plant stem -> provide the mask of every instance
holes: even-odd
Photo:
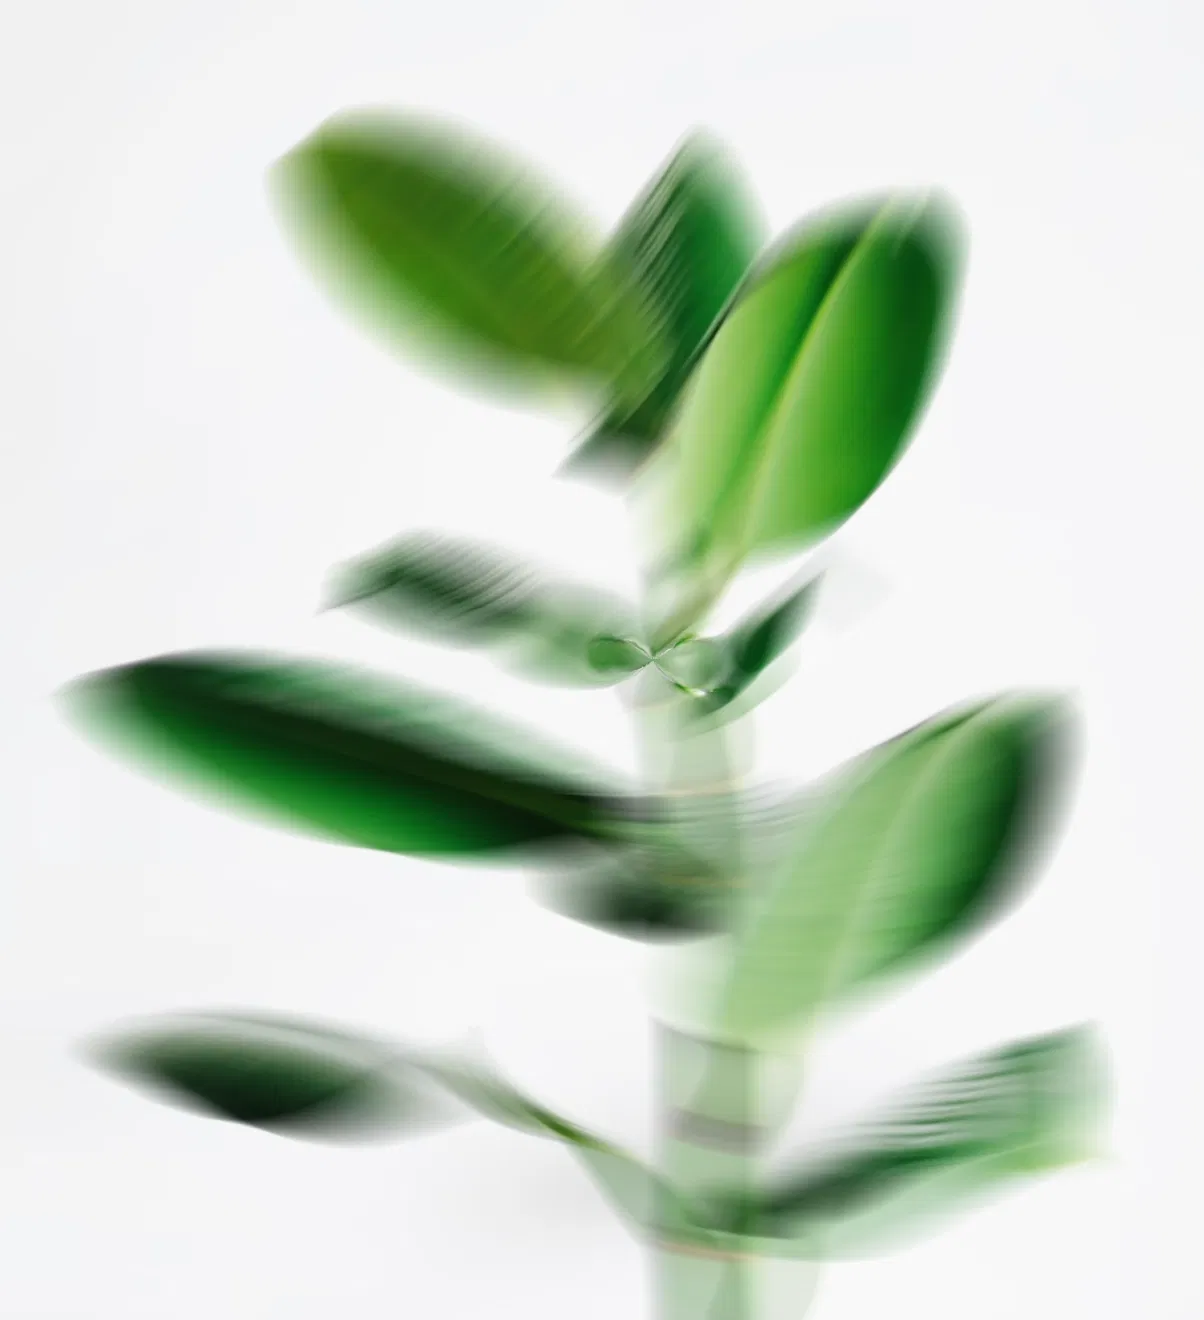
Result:
[[[660,1066],[660,1168],[663,1175],[692,1201],[719,1187],[728,1193],[751,1192],[756,1188],[763,1137],[757,1114],[756,1055],[690,1037],[663,1023],[658,1026],[658,1050]],[[660,1243],[657,1249],[659,1320],[751,1320],[756,1314],[756,1257],[739,1258],[729,1253],[710,1253],[680,1244]]]
[[[754,1189],[764,1138],[759,1122],[757,1087],[758,1057],[753,1052],[694,1037],[665,1022],[657,1023],[658,1091],[658,1165],[670,1185],[691,1201],[721,1187],[727,1194]],[[738,863],[739,815],[718,811],[722,798],[705,802],[714,817],[703,821],[693,810],[692,801],[735,791],[726,729],[718,728],[699,734],[682,723],[683,695],[653,680],[636,706],[645,771],[651,786],[681,804],[683,828],[699,827],[708,847],[722,850],[724,866],[735,873]],[[752,1320],[756,1314],[754,1261],[662,1238],[653,1245],[658,1320]]]

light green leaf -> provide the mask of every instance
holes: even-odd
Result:
[[[336,569],[326,596],[326,608],[358,608],[389,624],[398,624],[452,643],[471,645],[494,642],[526,626],[535,609],[539,580],[535,569],[492,547],[444,534],[412,532]]]
[[[567,584],[549,584],[539,593],[524,629],[514,631],[499,654],[499,662],[523,679],[570,687],[608,686],[622,681],[648,663],[649,655],[637,639],[638,628],[633,611],[626,602],[608,591]]]
[[[497,377],[567,380],[595,388],[617,388],[623,397],[638,403],[661,376],[665,354],[656,317],[614,254],[603,254],[582,220],[527,168],[493,145],[448,124],[403,115],[360,112],[335,116],[277,163],[273,172],[274,189],[294,238],[332,291],[392,336],[400,332],[409,347]]]
[[[746,187],[720,145],[699,131],[687,137],[621,222],[610,244],[622,266],[633,271],[650,304],[659,311],[670,351],[663,376],[651,394],[634,408],[620,401],[613,406],[564,466],[567,473],[626,480],[661,441],[669,416],[719,319],[752,263],[762,240],[763,223]]]
[[[732,667],[732,657],[722,642],[711,638],[690,638],[677,643],[661,652],[655,657],[657,668],[680,689],[693,694],[712,692],[729,677]]]
[[[809,820],[733,953],[716,1008],[723,1029],[740,1037],[794,1030],[826,1004],[944,947],[994,916],[1024,874],[1036,828],[1047,820],[1061,777],[1065,711],[1061,703],[1046,699],[1000,698],[944,714],[870,752],[839,778],[819,819]]]
[[[200,653],[161,657],[93,674],[66,689],[66,705],[91,735],[150,769],[277,822],[356,846],[419,856],[472,855],[556,840],[622,838],[648,817],[647,804],[612,789],[608,776],[531,735],[440,695],[342,666],[240,653]]]
[[[795,1172],[777,1176],[754,1195],[716,1196],[705,1214],[706,1223],[749,1248],[768,1254],[810,1259],[853,1258],[906,1244],[948,1214],[974,1204],[1024,1178],[1078,1163],[1099,1155],[1099,1129],[1110,1090],[1100,1045],[1092,1029],[1078,1027],[1024,1040],[971,1059],[918,1086],[875,1119],[802,1157]]]
[[[960,236],[953,212],[938,196],[888,198],[812,218],[781,244],[744,286],[693,375],[671,434],[662,478],[672,534],[661,572],[680,581],[678,606],[665,625],[664,641],[688,627],[717,596],[746,557],[793,552],[830,533],[872,494],[896,461],[912,432],[940,368],[960,272]]]
[[[592,638],[587,651],[587,659],[592,669],[600,674],[623,678],[646,667],[651,658],[645,648],[637,642],[626,638],[604,635]]]
[[[484,544],[464,538],[419,532],[405,535],[338,569],[328,596],[329,605],[354,608],[387,625],[400,625],[450,644],[490,647],[522,677],[571,686],[600,686],[617,683],[648,662],[647,652],[630,637],[637,629],[633,607],[611,593],[553,579],[535,567]]]

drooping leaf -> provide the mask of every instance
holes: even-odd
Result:
[[[754,1195],[715,1196],[706,1219],[711,1226],[765,1253],[812,1259],[855,1257],[905,1243],[939,1219],[1029,1176],[1077,1163],[1098,1154],[1099,1128],[1109,1092],[1101,1049],[1092,1029],[1079,1027],[1032,1038],[974,1057],[911,1090],[875,1119],[803,1156],[794,1172],[776,1176]]]
[[[96,738],[149,767],[276,821],[354,846],[420,856],[473,855],[540,842],[622,836],[644,816],[646,804],[621,794],[606,774],[518,729],[438,694],[346,667],[243,653],[198,653],[162,657],[95,673],[68,687],[67,706]]]
[[[426,353],[438,348],[459,367],[543,380],[568,380],[618,392],[636,403],[661,376],[665,354],[656,317],[615,255],[604,253],[584,222],[529,169],[492,144],[449,125],[408,116],[361,113],[337,115],[276,163],[272,181],[292,233],[330,289],[369,317],[372,323]]]
[[[398,624],[447,643],[494,648],[519,676],[571,686],[600,686],[617,683],[648,662],[648,654],[631,636],[636,632],[635,611],[614,594],[552,579],[536,567],[474,540],[426,533],[410,533],[339,569],[328,596],[330,605],[355,608],[388,625]]]
[[[505,1079],[488,1060],[447,1049],[418,1051],[285,1015],[211,1012],[179,1015],[111,1033],[87,1044],[88,1061],[106,1072],[165,1101],[218,1119],[259,1128],[281,1136],[318,1141],[399,1138],[476,1116],[566,1144],[607,1199],[642,1233],[670,1232],[681,1241],[706,1238],[697,1212],[657,1173],[626,1152],[530,1099]]]
[[[678,148],[621,222],[610,244],[624,266],[633,271],[650,302],[661,313],[670,351],[663,375],[654,390],[634,408],[621,401],[614,405],[570,458],[564,470],[575,475],[596,475],[624,480],[646,459],[661,439],[670,414],[715,325],[753,261],[761,244],[762,221],[745,185],[718,144],[702,133],[693,133]]]
[[[741,1036],[792,1030],[826,1004],[938,950],[982,925],[1017,890],[1039,828],[1047,822],[1061,785],[1066,711],[1058,701],[1001,697],[939,716],[869,753],[839,778],[821,815],[806,824],[732,956],[716,1010],[726,1030]]]
[[[92,1045],[90,1056],[99,1067],[163,1098],[218,1118],[297,1137],[332,1138],[416,1131],[453,1119],[458,1111],[440,1100],[427,1080],[370,1041],[329,1030],[224,1014],[187,1015],[173,1021],[118,1033]]]
[[[590,865],[584,861],[573,870],[553,872],[540,876],[536,893],[549,909],[579,922],[623,937],[655,943],[711,936],[725,928],[735,896],[733,882],[720,871],[691,858],[689,853],[644,847],[612,851]]]
[[[517,1089],[483,1056],[471,1058],[444,1053],[441,1057],[428,1056],[420,1060],[421,1066],[450,1094],[482,1116],[527,1134],[558,1140],[567,1145],[608,1201],[640,1232],[670,1231],[682,1236],[703,1234],[696,1211],[656,1172],[626,1152],[535,1101]]]
[[[960,269],[960,236],[950,207],[931,195],[866,203],[805,221],[748,279],[694,372],[674,423],[661,476],[665,517],[671,527],[662,565],[678,599],[654,641],[671,641],[710,605],[745,558],[795,551],[830,533],[872,494],[896,461],[914,428],[941,366]]]

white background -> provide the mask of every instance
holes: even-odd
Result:
[[[292,648],[403,669],[517,715],[622,766],[633,754],[613,696],[548,692],[314,610],[329,565],[415,524],[471,531],[535,550],[598,581],[623,581],[623,508],[604,495],[550,478],[581,418],[535,413],[465,394],[394,359],[327,303],[278,232],[262,184],[268,164],[335,110],[380,103],[451,114],[523,152],[608,226],[690,126],[710,125],[745,164],[774,230],[845,193],[930,181],[950,189],[968,216],[973,244],[960,328],[942,387],[903,466],[837,539],[833,583],[794,679],[759,725],[765,773],[802,778],[966,695],[1027,682],[1077,689],[1087,725],[1085,764],[1065,838],[1026,905],[962,956],[832,1032],[813,1060],[810,1116],[834,1116],[916,1070],[1008,1037],[1094,1017],[1108,1034],[1120,1087],[1111,1161],[1014,1194],[901,1255],[831,1270],[815,1306],[822,1318],[1199,1317],[1200,1121],[1199,673],[1201,279],[1202,11],[1152,0],[776,4],[617,0],[595,4],[293,0],[45,0],[8,9],[0,42],[4,664],[0,907],[0,1314],[15,1320],[387,1315],[611,1318],[650,1314],[643,1256],[560,1148],[481,1124],[412,1145],[353,1151],[304,1146],[152,1105],[88,1071],[74,1055],[80,1038],[130,1014],[225,1005],[294,1011],[428,1041],[478,1026],[515,1077],[580,1120],[639,1146],[647,1141],[650,1056],[640,952],[542,912],[514,876],[411,862],[293,838],[174,795],[99,755],[59,723],[51,693],[79,672],[166,650],[226,645]]]

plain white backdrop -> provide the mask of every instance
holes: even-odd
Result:
[[[560,1148],[480,1124],[409,1145],[348,1151],[305,1146],[155,1106],[88,1071],[74,1055],[80,1038],[130,1014],[224,1005],[302,1013],[425,1041],[478,1028],[515,1078],[578,1120],[641,1148],[650,1136],[647,965],[640,951],[542,912],[512,874],[423,864],[292,838],[175,795],[83,745],[58,719],[51,694],[79,672],[176,648],[278,647],[371,663],[448,687],[625,766],[634,755],[613,696],[545,691],[494,674],[484,662],[409,644],[315,609],[328,567],[415,524],[489,535],[603,583],[629,575],[622,505],[551,475],[584,417],[543,414],[464,393],[397,360],[326,302],[280,234],[263,189],[266,167],[331,112],[376,103],[453,115],[526,154],[606,227],[691,126],[706,125],[728,143],[755,184],[774,232],[848,192],[934,182],[955,194],[971,227],[970,264],[959,330],[942,386],[902,466],[834,543],[832,584],[793,679],[758,722],[763,774],[801,780],[963,696],[1027,683],[1075,689],[1085,719],[1085,761],[1065,835],[1027,903],[956,959],[833,1029],[817,1050],[801,1126],[843,1114],[916,1071],[1013,1036],[1095,1018],[1108,1036],[1119,1085],[1112,1160],[1020,1191],[902,1254],[826,1272],[814,1314],[824,1320],[870,1317],[1195,1320],[1204,1310],[1198,1243],[1204,1152],[1200,1030],[1199,677],[1201,275],[1204,16],[1189,0],[1024,0],[1015,4],[628,0],[594,3],[374,0],[44,0],[7,9],[0,41],[0,422],[4,448],[0,1010],[0,1315],[10,1320],[304,1320],[353,1315],[583,1317],[650,1315],[644,1257]]]

